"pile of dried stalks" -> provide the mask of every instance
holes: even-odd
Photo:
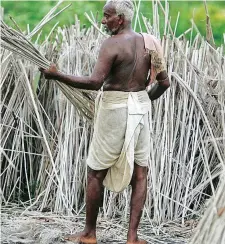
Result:
[[[165,27],[162,42],[168,67],[168,72],[171,82],[171,86],[164,96],[152,103],[151,112],[151,149],[148,182],[148,193],[143,215],[145,220],[152,226],[159,226],[169,220],[178,221],[184,224],[187,219],[199,217],[199,210],[203,209],[208,198],[214,196],[225,161],[225,61],[223,47],[214,48],[199,34],[194,22],[189,30],[182,36],[175,38],[169,23],[168,5],[163,9],[159,1],[154,1],[153,8],[154,17],[151,25],[146,18],[139,19],[139,13],[135,19],[135,27],[143,21],[148,32],[159,36],[159,10],[165,14]],[[85,161],[87,157],[92,131],[93,104],[95,93],[81,91],[64,86],[56,82],[48,81],[41,77],[37,66],[29,61],[19,58],[16,53],[5,49],[6,43],[1,49],[1,88],[2,92],[1,131],[1,194],[2,204],[7,207],[10,202],[16,202],[32,209],[44,210],[48,208],[52,211],[70,215],[83,213],[85,204],[86,170]],[[61,70],[69,74],[80,75],[89,75],[92,71],[98,53],[98,49],[105,37],[98,29],[102,28],[93,21],[93,26],[88,29],[81,29],[79,21],[70,27],[54,29],[54,38],[48,38],[41,45],[35,44],[41,55],[50,61],[56,62]],[[113,218],[120,216],[123,220],[127,220],[129,211],[130,188],[119,194],[112,193],[105,190],[102,211],[102,216]],[[184,35],[188,32],[192,34],[191,40],[186,40]]]
[[[29,211],[23,212],[24,209],[19,207],[14,204],[9,204],[7,208],[3,207],[2,212],[2,228],[1,243],[14,243],[45,244],[57,244],[64,243],[63,238],[65,234],[69,234],[80,231],[84,228],[85,220],[84,214],[80,214],[79,216],[65,216],[62,214],[58,214],[36,211]],[[186,244],[187,239],[190,237],[193,228],[190,224],[186,226],[182,226],[179,223],[171,222],[154,228],[148,220],[143,220],[140,227],[139,237],[146,239],[150,244]],[[98,244],[122,244],[126,243],[126,238],[128,223],[119,218],[107,219],[101,214],[98,219],[98,223],[97,234]],[[69,244],[72,242],[65,242]]]
[[[191,244],[197,244],[201,243],[208,244],[214,243],[212,244],[220,244],[225,243],[225,196],[224,192],[225,186],[225,171],[224,171],[217,191],[216,196],[211,198],[209,207],[207,209],[204,214],[190,243]]]

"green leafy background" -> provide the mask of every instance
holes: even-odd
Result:
[[[7,24],[14,26],[8,16],[11,15],[16,21],[22,30],[27,30],[27,25],[31,31],[34,27],[56,3],[56,1],[2,1],[1,4],[4,9],[4,19]],[[179,11],[180,15],[176,34],[177,36],[181,34],[186,30],[191,27],[190,19],[193,18],[201,34],[205,36],[206,30],[206,16],[203,1],[186,1],[169,1],[172,28],[175,25],[178,13]],[[95,15],[98,11],[98,19],[101,20],[102,12],[102,8],[106,2],[102,1],[66,1],[61,5],[60,9],[67,4],[72,3],[71,7],[62,13],[44,27],[41,40],[48,34],[55,23],[59,21],[60,26],[73,24],[75,20],[75,14],[77,15],[83,25],[89,26],[90,24],[84,15],[84,12],[88,12],[92,11]],[[221,1],[207,1],[207,4],[211,21],[214,37],[217,45],[224,43],[223,36],[225,28],[225,0]],[[142,1],[141,4],[140,11],[143,15],[151,20],[152,16],[152,1]],[[161,17],[161,21],[163,27],[163,17]],[[165,1],[161,1],[163,5]]]

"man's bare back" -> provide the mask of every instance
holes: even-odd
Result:
[[[138,91],[145,90],[148,73],[150,65],[150,56],[145,52],[143,36],[132,31],[128,31],[128,32],[116,35],[108,39],[105,45],[106,45],[108,49],[111,48],[112,55],[114,55],[114,61],[112,65],[111,69],[103,84],[103,90],[131,91]]]
[[[91,76],[87,77],[82,77],[66,75],[58,72],[55,65],[52,65],[49,70],[45,70],[41,69],[47,79],[55,79],[73,87],[90,90],[99,90],[102,86],[104,91],[108,91],[113,90],[118,91],[135,92],[145,90],[147,85],[149,82],[148,74],[151,62],[151,57],[146,51],[144,45],[144,40],[141,34],[136,33],[132,30],[131,23],[125,19],[123,15],[117,15],[112,3],[105,5],[103,9],[103,16],[102,23],[110,32],[112,36],[104,41],[100,49],[97,61]],[[164,93],[169,86],[169,82],[167,73],[165,70],[156,75],[156,79],[162,82],[153,87],[149,93],[149,98],[152,100],[156,99]]]

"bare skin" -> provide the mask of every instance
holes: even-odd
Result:
[[[142,213],[142,212],[146,198],[147,188],[147,167],[142,167],[135,164],[134,167],[134,171],[131,182],[132,189],[131,204],[130,213],[130,217],[129,228],[127,238],[127,244],[142,244],[147,243],[147,242],[143,240],[139,240],[137,234],[138,225],[139,225]]]
[[[75,241],[79,241],[83,243],[97,243],[96,238],[96,224],[101,198],[102,183],[106,175],[107,170],[97,171],[88,168],[88,182],[87,186],[86,209],[86,223],[84,231],[73,235],[69,235],[65,237],[66,240]],[[147,167],[142,167],[135,164],[134,167],[134,171],[131,182],[132,190],[131,202],[130,217],[129,229],[127,237],[127,243],[133,244],[146,243],[145,241],[138,239],[137,234],[137,230],[140,220],[144,203],[146,198],[147,186]]]
[[[81,232],[73,235],[69,235],[64,238],[67,240],[74,241],[78,241],[82,243],[97,243],[96,236],[96,225],[97,217],[101,200],[102,187],[102,183],[106,175],[108,169],[104,170],[98,171],[93,170],[88,167],[87,190],[86,189],[87,194],[86,199],[86,220],[85,229]]]
[[[46,79],[54,79],[74,87],[83,89],[98,90],[103,86],[103,90],[130,91],[136,92],[138,91],[145,90],[147,85],[149,82],[148,77],[148,73],[150,66],[150,56],[145,52],[144,45],[144,41],[142,35],[133,31],[131,27],[131,23],[125,20],[123,16],[117,16],[114,7],[107,3],[104,8],[104,17],[102,20],[102,24],[106,25],[110,29],[114,29],[113,36],[105,40],[102,45],[99,54],[98,59],[91,76],[81,77],[66,75],[62,73],[58,72],[55,65],[52,65],[49,70],[40,69],[45,75]],[[165,70],[157,75],[156,79],[165,81],[158,83],[156,87],[149,92],[150,99],[153,100],[159,97],[169,86],[168,76]],[[134,64],[136,59],[136,65]]]
[[[97,62],[91,76],[85,77],[70,76],[60,73],[53,64],[48,70],[40,69],[44,74],[47,79],[54,79],[74,87],[83,89],[98,90],[103,86],[104,91],[110,91],[114,90],[119,91],[135,92],[145,90],[149,82],[148,72],[150,67],[151,57],[146,54],[144,47],[144,41],[142,36],[132,30],[130,21],[126,20],[123,15],[117,15],[114,7],[110,2],[103,7],[104,15],[102,22],[113,35],[104,41],[100,50]],[[83,231],[74,235],[66,236],[65,240],[78,241],[81,243],[97,243],[96,238],[96,224],[101,198],[102,183],[108,170],[96,171],[89,168],[88,173],[88,178],[86,204],[86,224]],[[133,176],[131,181],[132,191],[129,228],[127,238],[127,244],[143,244],[147,241],[138,240],[137,231],[146,197],[147,185],[147,168],[139,166],[135,164]],[[151,100],[156,99],[162,95],[169,86],[168,74],[164,71],[155,76],[157,80],[163,80],[155,85],[148,93]]]

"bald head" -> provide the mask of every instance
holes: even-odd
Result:
[[[112,4],[112,5],[115,9],[117,15],[124,15],[124,17],[126,20],[131,22],[133,18],[134,14],[134,6],[132,0],[107,0],[106,4]]]

